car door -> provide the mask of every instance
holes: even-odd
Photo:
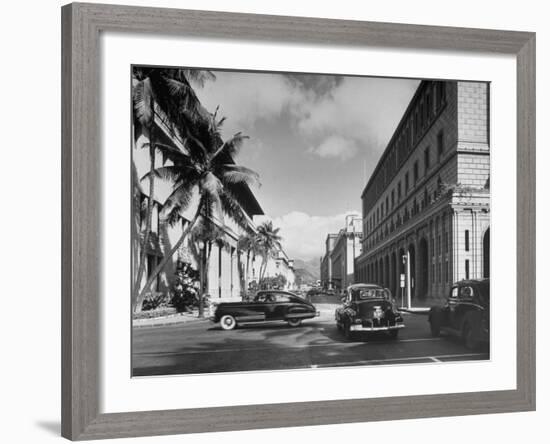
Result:
[[[276,293],[272,292],[265,292],[265,301],[263,305],[264,308],[265,318],[268,321],[277,319],[277,299]]]
[[[460,285],[458,289],[458,295],[453,312],[453,314],[451,318],[452,326],[455,330],[461,330],[464,318],[467,312],[472,309],[474,294],[474,287],[468,284]]]
[[[459,304],[459,294],[460,286],[456,285],[452,287],[449,298],[447,302],[447,322],[448,322],[447,326],[451,328],[455,329],[456,315],[457,308]]]
[[[274,310],[273,316],[275,319],[282,320],[286,319],[287,314],[292,306],[296,305],[294,302],[292,297],[288,294],[280,292],[275,295],[276,300],[276,304]]]

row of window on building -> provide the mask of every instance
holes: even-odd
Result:
[[[421,91],[421,95],[415,99],[415,107],[408,111],[405,118],[401,121],[400,125],[395,134],[398,134],[391,141],[381,167],[378,170],[374,177],[373,184],[366,197],[369,205],[373,205],[399,170],[431,124],[443,108],[446,102],[446,90],[444,82],[431,82]]]

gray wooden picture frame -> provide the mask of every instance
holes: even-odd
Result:
[[[535,33],[307,18],[76,3],[62,7],[62,436],[74,440],[299,426],[535,410],[535,58]],[[277,404],[117,413],[100,413],[99,406],[100,263],[101,259],[100,192],[101,169],[100,148],[100,54],[99,35],[105,31],[164,34],[264,41],[271,40],[339,46],[369,46],[509,54],[517,57],[517,386],[515,390]]]

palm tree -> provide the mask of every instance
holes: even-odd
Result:
[[[172,182],[173,186],[172,192],[166,201],[164,212],[170,217],[178,215],[194,201],[198,202],[193,218],[183,231],[180,238],[153,271],[136,299],[136,304],[139,306],[151,285],[197,223],[213,223],[224,228],[224,215],[229,215],[240,227],[247,228],[248,218],[243,208],[242,186],[259,183],[259,175],[252,170],[234,163],[233,159],[239,151],[246,137],[239,132],[224,143],[220,135],[220,127],[225,119],[217,120],[217,109],[207,123],[203,122],[192,127],[185,125],[186,145],[186,153],[169,146],[157,143],[157,148],[162,151],[172,164],[157,168],[144,176],[142,180],[154,175]]]
[[[282,248],[281,242],[282,238],[279,234],[280,228],[274,228],[272,221],[265,221],[257,227],[257,235],[260,252],[262,259],[262,263],[260,267],[259,282],[261,282],[264,276],[269,258],[276,257],[276,255]]]
[[[155,152],[157,148],[155,133],[155,114],[159,111],[168,117],[168,124],[180,121],[181,114],[185,111],[188,121],[193,122],[201,118],[204,113],[202,107],[189,82],[190,79],[200,85],[207,80],[214,78],[213,74],[208,71],[154,68],[134,66],[132,73],[133,101],[136,119],[142,126],[144,134],[150,142],[143,144],[143,148],[149,148],[151,171],[155,168]],[[146,224],[139,262],[137,275],[132,294],[135,302],[137,298],[145,267],[146,247],[149,243],[152,220],[155,186],[154,175],[149,176],[149,191],[146,215]]]
[[[208,293],[209,283],[208,279],[210,259],[213,244],[224,246],[227,245],[225,230],[213,223],[210,219],[204,218],[200,218],[195,225],[189,235],[189,240],[190,248],[196,260],[200,265],[200,295],[204,295]],[[202,299],[199,308],[199,317],[203,317],[203,306]]]
[[[237,243],[237,248],[242,251],[246,251],[246,257],[245,276],[243,280],[244,281],[242,286],[243,290],[243,297],[248,289],[250,277],[250,260],[252,255],[252,259],[253,258],[260,253],[260,248],[259,239],[256,233],[252,232],[248,232],[245,234],[240,236]]]

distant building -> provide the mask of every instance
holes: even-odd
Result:
[[[362,253],[362,218],[358,215],[351,214],[345,217],[345,227],[335,234],[328,234],[326,242],[326,249],[325,254],[321,262],[321,285],[326,289],[333,289],[337,291],[344,289],[349,285],[356,282],[354,275],[354,259]]]
[[[334,247],[334,243],[337,236],[337,234],[328,234],[325,243],[325,253],[321,260],[320,267],[320,279],[322,288],[329,290],[333,289],[332,270],[332,264],[331,260],[330,255]]]
[[[389,288],[396,296],[400,296],[400,275],[405,273],[407,262],[410,267],[411,305],[424,303],[447,294],[453,282],[461,279],[490,277],[490,196],[489,185],[490,169],[489,84],[479,82],[464,82],[422,81],[419,86],[362,193],[363,231],[363,253],[357,258],[355,271],[357,280],[381,284]]]
[[[286,281],[285,287],[282,289],[289,290],[296,289],[296,280],[294,268],[294,261],[288,258],[288,256],[283,250],[279,250],[274,258],[269,258],[268,260],[264,277],[268,278],[272,277],[276,277],[280,275],[284,277]],[[258,269],[261,259],[257,258],[255,262]],[[257,276],[254,274],[253,279],[257,281]],[[256,266],[255,268],[255,272],[256,274]]]

